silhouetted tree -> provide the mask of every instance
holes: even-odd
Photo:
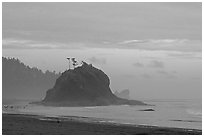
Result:
[[[69,70],[70,68],[70,58],[66,58],[69,60]]]
[[[77,60],[76,62],[75,58],[72,58],[73,65],[74,69],[77,64]]]

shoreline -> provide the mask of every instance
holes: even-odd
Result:
[[[121,124],[117,123],[113,123],[105,121],[101,122],[87,117],[69,116],[63,117],[52,117],[39,115],[25,114],[15,114],[3,113],[2,116],[2,134],[5,135],[10,135],[14,134],[17,135],[21,134],[32,135],[57,135],[55,134],[62,135],[118,135],[122,134],[131,135],[162,135],[160,134],[167,135],[185,135],[189,134],[194,135],[201,135],[203,130],[195,129],[176,128],[170,127],[163,127],[143,125]]]

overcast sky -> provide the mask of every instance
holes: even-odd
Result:
[[[202,79],[201,77],[202,71],[202,10],[201,3],[3,3],[3,31],[3,40],[2,44],[3,50],[3,56],[18,58],[30,66],[36,66],[43,70],[50,70],[63,71],[67,69],[67,63],[65,59],[68,56],[73,56],[80,60],[85,60],[102,69],[110,77],[112,90],[121,90],[126,88],[130,89],[133,98],[201,98],[202,88]]]

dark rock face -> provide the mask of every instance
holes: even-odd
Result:
[[[63,73],[62,74],[56,81],[56,82],[53,88],[48,90],[46,96],[41,103],[41,104],[54,106],[91,106],[110,105],[119,105],[123,104],[136,105],[146,105],[142,102],[133,100],[122,99],[115,96],[111,91],[109,87],[110,83],[110,81],[108,77],[105,73],[98,69],[84,62],[82,66],[78,67],[73,70],[68,70]]]
[[[139,110],[142,111],[156,111],[153,109],[145,109],[143,110]]]

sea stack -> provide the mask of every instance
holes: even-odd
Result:
[[[110,81],[107,75],[102,71],[85,62],[83,62],[83,64],[74,69],[70,69],[63,72],[61,76],[57,79],[55,84],[54,87],[48,90],[45,97],[40,103],[41,104],[51,106],[96,106],[117,105],[121,105],[125,104],[130,105],[146,105],[146,104],[140,101],[123,99],[116,96],[112,93],[110,87],[109,88],[110,82]]]
[[[121,91],[120,92],[116,91],[114,92],[116,93],[114,93],[117,97],[126,99],[130,99],[130,93],[129,89],[125,89]]]

